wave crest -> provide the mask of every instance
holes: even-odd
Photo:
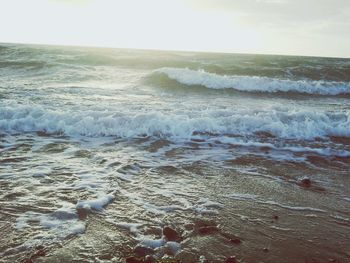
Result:
[[[0,108],[0,132],[27,132],[44,131],[50,133],[61,133],[71,136],[81,135],[94,137],[105,136],[113,136],[131,138],[139,136],[153,136],[174,139],[188,139],[197,133],[203,133],[219,135],[229,134],[247,136],[260,132],[267,132],[281,138],[304,139],[313,139],[318,137],[337,136],[350,137],[350,112],[337,113],[278,108],[265,110],[257,112],[248,108],[237,110],[233,112],[229,109],[220,111],[214,110],[209,110],[205,112],[184,112],[180,114],[173,112],[164,113],[157,111],[142,113],[114,111],[107,111],[96,109],[88,111],[54,110],[32,105],[19,105],[14,103]]]
[[[193,70],[186,68],[162,68],[154,71],[152,75],[157,75],[161,74],[166,75],[166,77],[181,84],[191,86],[202,86],[209,89],[232,89],[245,92],[266,92],[271,93],[286,92],[321,95],[333,95],[331,96],[350,94],[350,83],[348,82],[325,81],[321,80],[316,81],[314,80],[293,80],[256,76],[219,75],[214,73],[210,73],[203,70]]]

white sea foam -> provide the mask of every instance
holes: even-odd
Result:
[[[257,196],[255,195],[247,194],[233,193],[235,194],[231,194],[227,196],[227,197],[237,200],[256,200]]]
[[[198,202],[193,208],[197,213],[204,214],[219,214],[218,209],[220,209],[224,206],[222,204],[215,202],[208,200],[210,199],[205,198],[201,198]]]
[[[281,204],[277,202],[269,200],[270,201],[259,201],[259,203],[264,204],[272,205],[287,209],[291,210],[300,211],[304,211],[319,212],[323,213],[327,212],[325,210],[311,207],[309,207],[293,206]]]
[[[154,239],[150,239],[144,238],[146,239],[141,240],[140,244],[139,244],[140,246],[147,247],[155,249],[160,247],[166,244],[168,242],[165,239],[161,238],[162,239],[158,239],[152,240]]]
[[[343,199],[349,202],[350,202],[350,197],[344,197]]]
[[[49,230],[43,235],[52,239],[59,238],[64,238],[69,235],[74,234],[79,234],[85,232],[85,223],[79,220],[75,208],[72,204],[64,203],[62,207],[53,212],[49,214],[44,214],[36,212],[29,211],[24,213],[16,219],[16,223],[15,227],[19,230],[29,227],[33,223],[38,223],[44,228]]]
[[[307,211],[325,213],[326,211],[322,209],[310,207],[299,206],[295,206],[283,204],[280,203],[272,200],[266,200],[260,199],[258,195],[244,194],[238,193],[234,193],[226,196],[228,197],[228,198],[241,201],[247,201],[251,202],[253,201],[261,204],[268,205],[276,206],[287,209],[291,210],[300,211]]]
[[[185,111],[180,113],[175,110],[163,112],[155,110],[149,110],[145,113],[135,112],[117,112],[124,109],[117,108],[113,111],[103,111],[99,109],[87,111],[73,111],[69,109],[63,110],[59,108],[50,110],[38,105],[21,105],[16,103],[0,106],[0,130],[8,132],[22,132],[45,131],[51,133],[61,133],[72,136],[90,136],[94,137],[103,136],[136,137],[142,135],[164,137],[172,139],[189,139],[194,132],[218,134],[231,134],[248,135],[257,132],[265,131],[282,138],[312,139],[316,137],[335,136],[350,136],[350,110],[336,113],[324,110],[320,111],[292,108],[278,108],[272,107],[260,110],[245,108],[228,109],[219,111],[209,108],[205,111]]]
[[[104,195],[100,195],[98,198],[89,200],[81,200],[77,202],[76,208],[91,210],[91,209],[96,210],[103,210],[103,209],[107,204],[111,203],[114,199],[114,195],[110,194],[102,194]]]
[[[177,242],[169,241],[165,241],[167,240],[163,238],[159,239],[156,239],[142,238],[137,246],[146,247],[154,249],[157,249],[158,251],[165,250],[168,252],[166,253],[171,253],[172,255],[176,255],[181,249],[181,244]]]
[[[227,137],[224,136],[219,139],[220,142],[234,144],[232,145],[247,147],[256,147],[260,148],[264,147],[275,150],[280,151],[289,151],[295,153],[308,153],[321,155],[326,156],[333,156],[346,157],[350,156],[350,152],[345,150],[335,150],[327,147],[321,148],[313,148],[305,146],[280,146],[278,147],[271,143],[265,143],[249,141],[244,141],[240,139]]]
[[[117,223],[117,227],[118,226],[129,231],[131,233],[137,235],[139,234],[139,232],[138,228],[142,226],[144,224],[136,223],[128,223],[125,222],[121,223]]]
[[[155,71],[155,73],[161,73],[166,74],[169,78],[186,85],[198,85],[213,89],[233,89],[248,92],[290,92],[325,95],[329,95],[350,94],[350,82],[319,81],[305,80],[292,80],[271,78],[267,77],[249,76],[232,76],[220,75],[213,73],[209,73],[202,70],[192,70],[184,68],[162,68]]]

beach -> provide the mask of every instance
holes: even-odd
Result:
[[[123,262],[127,260],[177,260],[181,262],[274,262],[281,263],[308,262],[350,262],[350,59],[261,55],[227,54],[29,45],[0,44],[0,230],[0,262]]]

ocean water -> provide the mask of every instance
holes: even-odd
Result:
[[[0,212],[0,262],[124,262],[126,258],[137,254],[137,246],[152,247],[155,258],[170,257],[185,262],[224,262],[226,258],[235,255],[239,262],[350,262],[350,59],[179,52],[0,44]],[[182,237],[172,243],[161,235],[163,226],[172,226]],[[232,242],[232,237],[239,238],[241,243]],[[208,225],[211,231],[202,231]]]

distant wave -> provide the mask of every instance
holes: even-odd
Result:
[[[268,92],[270,93],[283,92],[299,93],[321,95],[341,95],[350,94],[350,82],[345,82],[305,80],[293,80],[256,76],[239,76],[235,75],[231,76],[225,75],[220,75],[213,73],[209,73],[203,70],[193,70],[185,68],[163,68],[155,70],[152,74],[153,77],[162,74],[170,79],[184,85],[193,86],[201,86],[210,89],[232,89],[245,92]]]
[[[10,102],[0,107],[0,132],[10,133],[44,131],[50,133],[60,133],[71,136],[89,136],[93,137],[106,136],[114,136],[131,138],[139,136],[153,136],[172,139],[190,139],[194,134],[202,133],[218,135],[224,135],[231,134],[245,136],[253,135],[259,132],[267,132],[280,138],[303,139],[313,139],[318,137],[337,136],[350,137],[350,112],[337,113],[322,111],[312,111],[284,108],[280,108],[257,111],[247,108],[238,109],[234,111],[229,109],[218,111],[214,109],[203,112],[185,111],[180,113],[175,110],[171,112],[148,111],[143,113],[119,109],[107,110],[92,107],[89,111],[82,110],[78,111],[71,109],[49,109],[36,105],[21,105],[14,102]]]

